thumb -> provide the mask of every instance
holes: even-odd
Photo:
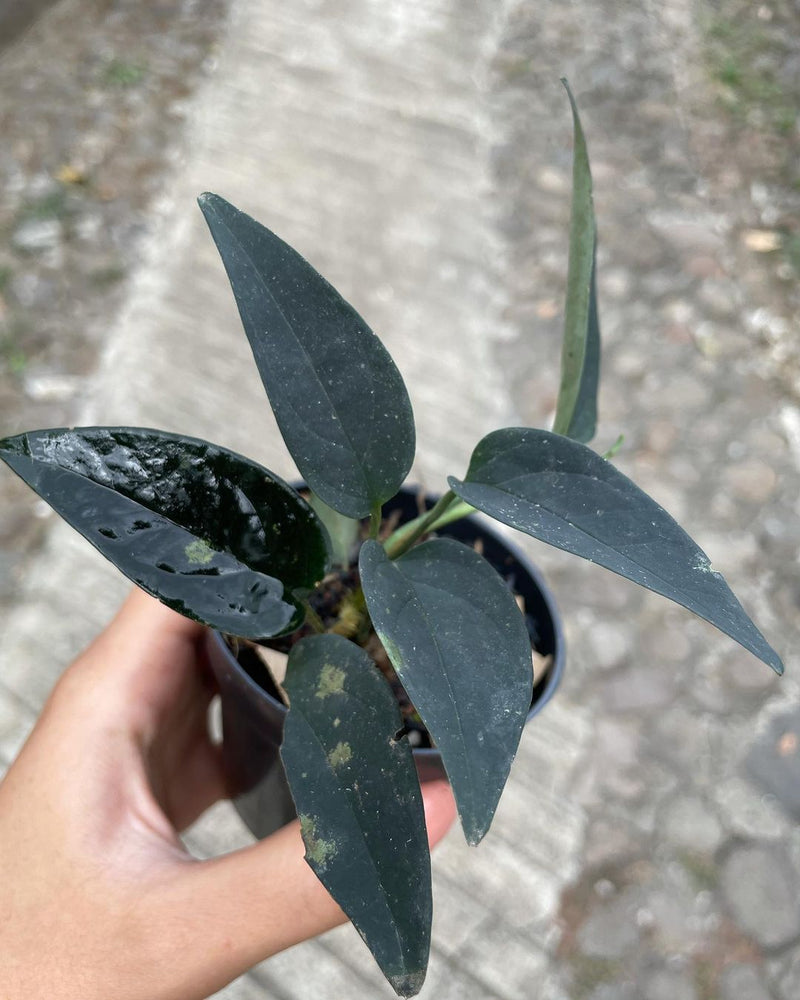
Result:
[[[305,860],[305,850],[297,820],[266,839],[236,852],[191,866],[170,894],[171,923],[178,921],[187,938],[186,958],[187,974],[200,977],[196,984],[200,997],[219,989],[257,963],[293,945],[316,936],[348,920]],[[447,831],[456,815],[450,787],[445,781],[433,781],[422,785],[430,845],[434,846]],[[198,960],[197,948],[202,947],[202,957]]]

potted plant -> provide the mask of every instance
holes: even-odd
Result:
[[[296,817],[296,809],[280,758],[288,701],[282,683],[287,669],[287,652],[313,630],[310,625],[264,645],[237,641],[213,631],[208,634],[209,661],[220,689],[223,737],[223,759],[229,792],[240,815],[256,837],[265,837]],[[552,595],[534,564],[489,526],[469,516],[438,527],[437,536],[450,538],[479,552],[505,582],[522,610],[532,652],[534,681],[527,721],[539,713],[552,696],[562,677],[565,659],[565,647],[560,618]],[[350,528],[346,537],[340,533],[333,548],[334,572],[328,574],[327,587],[319,588],[315,600],[326,629],[355,638],[358,628],[366,628],[361,640],[392,686],[401,707],[402,724],[412,749],[420,781],[447,777],[442,758],[405,691],[377,637],[360,613],[352,614],[340,596],[357,578],[350,552],[357,554],[367,525],[354,521],[340,527]],[[431,509],[436,501],[405,487],[383,507],[383,522],[404,525],[420,515],[420,507]]]
[[[201,195],[200,205],[223,260],[257,364],[281,432],[307,486],[306,497],[267,470],[214,444],[159,431],[107,427],[36,431],[0,440],[0,457],[131,579],[166,604],[232,638],[226,647],[212,638],[210,648],[224,698],[228,742],[241,737],[240,758],[256,762],[244,788],[280,786],[283,771],[263,768],[264,748],[251,741],[271,725],[260,706],[275,706],[282,764],[292,792],[284,818],[296,807],[310,865],[353,921],[398,994],[412,996],[423,984],[429,948],[431,912],[430,868],[421,798],[409,733],[417,712],[447,771],[467,840],[475,845],[488,830],[532,705],[531,636],[513,590],[479,550],[442,532],[475,511],[601,565],[677,602],[711,622],[780,673],[782,663],[699,548],[664,510],[586,443],[594,437],[600,348],[595,285],[595,228],[588,157],[577,109],[570,93],[575,131],[573,196],[561,384],[553,430],[506,427],[478,442],[465,475],[448,477],[445,493],[403,524],[389,512],[413,461],[415,441],[411,404],[399,373],[384,347],[359,316],[312,267],[278,237],[216,195]],[[245,669],[240,664],[265,644],[288,655],[285,679],[270,678],[260,659]],[[413,707],[403,722],[397,695]]]

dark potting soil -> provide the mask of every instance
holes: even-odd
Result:
[[[391,663],[375,631],[369,628],[361,634],[348,636],[364,648],[387,679],[398,703],[411,747],[425,749],[435,746],[429,734]],[[309,599],[312,607],[328,630],[339,621],[344,602],[356,600],[360,592],[360,580],[357,567],[329,575]],[[283,700],[270,673],[252,646],[241,645],[236,654],[241,666],[258,685],[278,701]],[[295,644],[306,636],[314,634],[312,627],[306,624],[290,635],[270,640],[264,646],[288,655]],[[506,566],[494,566],[515,594],[514,579],[518,564],[509,553]],[[533,649],[537,650],[538,630],[534,617],[522,609]],[[545,681],[547,671],[546,667],[535,680],[532,704],[536,702]]]
[[[363,647],[387,679],[398,703],[410,744],[416,748],[431,748],[435,745],[392,665],[379,638],[370,625],[363,598],[357,565],[344,570],[329,574],[308,600],[327,630],[334,628]],[[486,558],[503,579],[518,601],[534,651],[542,652],[537,620],[527,610],[516,586],[520,565],[512,553],[489,537],[486,543],[488,551],[484,552],[485,533],[478,524],[468,525],[469,519],[450,526],[442,532],[470,545]],[[279,701],[283,700],[267,668],[254,650],[244,645],[236,652],[239,663],[256,683]],[[401,521],[429,509],[434,500],[421,493],[406,498],[407,509],[385,507],[380,537],[388,537]],[[310,625],[306,624],[290,635],[270,640],[264,645],[287,655],[298,641],[315,632]],[[546,683],[549,657],[535,679],[532,704],[536,703]],[[361,542],[369,535],[369,518],[361,522]],[[353,622],[354,629],[342,628],[342,622]],[[363,623],[359,632],[355,626],[359,620]],[[348,616],[348,603],[354,613]]]
[[[429,748],[433,745],[429,735],[389,659],[376,633],[370,627],[361,635],[348,636],[362,645],[386,678],[396,698],[410,743],[414,748]],[[348,599],[360,594],[360,578],[356,567],[330,574],[309,598],[310,604],[327,629],[332,628],[339,619],[343,604]],[[280,701],[281,697],[272,678],[264,664],[252,647],[242,645],[237,652],[237,660],[250,677],[270,695]],[[290,635],[270,640],[263,645],[288,655],[295,644],[306,636],[314,634],[312,627],[306,624]]]

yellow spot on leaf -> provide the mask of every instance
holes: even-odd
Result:
[[[189,562],[193,564],[206,565],[213,559],[214,551],[210,545],[205,541],[201,539],[196,539],[185,547],[184,552]]]
[[[345,672],[332,664],[326,663],[322,669],[315,697],[323,699],[330,695],[342,693],[344,689]]]
[[[333,768],[347,764],[352,758],[352,750],[350,744],[346,742],[339,742],[332,751],[328,754],[328,761]]]
[[[334,842],[325,840],[316,836],[316,823],[312,817],[301,814],[299,817],[302,837],[306,848],[306,857],[323,870],[329,857],[335,853],[336,847]]]

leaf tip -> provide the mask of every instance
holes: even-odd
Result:
[[[220,209],[227,204],[220,196],[214,193],[206,191],[200,194],[197,199],[198,205],[207,221],[210,221],[211,216],[218,213]]]
[[[405,998],[409,998],[417,995],[420,991],[424,983],[427,969],[423,968],[412,972],[406,972],[399,974],[391,975],[387,977],[398,996]]]
[[[775,650],[766,640],[756,627],[757,638],[757,642],[753,644],[745,642],[736,636],[730,636],[733,638],[755,655],[759,660],[771,668],[777,676],[781,677],[784,673],[784,664],[781,658]],[[753,625],[752,620],[748,619],[749,624]],[[713,624],[719,627],[717,623],[712,621]],[[729,631],[727,634],[732,635]]]
[[[477,847],[481,842],[488,831],[488,828],[483,829],[475,828],[467,828],[462,826],[462,827],[467,844],[471,847]]]
[[[462,797],[462,808],[459,808],[459,797],[456,793],[456,804],[458,811],[459,820],[466,843],[471,847],[477,847],[488,832],[495,814],[497,803],[487,809],[476,810],[474,803],[464,802]]]

